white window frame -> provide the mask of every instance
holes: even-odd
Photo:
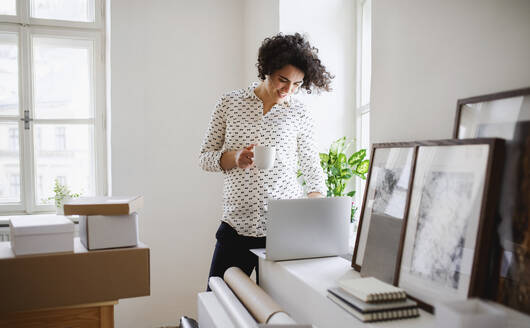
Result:
[[[362,119],[363,115],[370,114],[371,106],[370,100],[366,104],[362,104],[363,82],[364,77],[362,68],[364,63],[363,58],[363,36],[365,32],[363,26],[363,7],[369,2],[373,0],[357,0],[357,35],[356,40],[357,46],[356,85],[356,145],[357,149],[366,148],[367,150],[367,156],[369,159],[371,142],[368,139],[368,143],[363,142],[363,130]],[[360,215],[365,186],[365,181],[359,181],[359,183],[356,183],[356,189],[355,202],[358,208],[356,215],[358,220]]]
[[[15,214],[27,214],[51,212],[55,212],[54,204],[44,205],[36,205],[35,196],[38,181],[34,171],[35,165],[33,131],[35,123],[46,124],[93,124],[93,144],[95,191],[96,195],[106,195],[108,191],[107,165],[106,100],[105,18],[105,0],[95,0],[95,13],[94,22],[76,22],[57,20],[30,18],[29,0],[17,0],[17,16],[0,15],[0,32],[14,32],[18,34],[19,98],[19,112],[17,116],[0,116],[0,121],[7,122],[17,122],[19,127],[19,140],[20,186],[21,190],[19,203],[13,204],[0,204],[0,215]],[[32,51],[32,36],[46,36],[72,38],[92,41],[94,45],[92,62],[93,82],[92,98],[95,117],[87,119],[36,119],[34,113],[33,99],[34,89],[32,78],[33,74]],[[27,108],[30,112],[30,116],[33,120],[29,130],[24,130],[24,124],[20,119],[24,117],[24,112]]]

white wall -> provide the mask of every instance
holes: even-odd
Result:
[[[331,142],[345,135],[351,138],[355,137],[355,2],[350,0],[328,0],[324,2],[319,0],[245,0],[245,30],[244,35],[245,55],[245,86],[252,81],[257,81],[257,70],[255,66],[259,47],[264,38],[272,36],[280,32],[287,34],[298,32],[305,35],[312,44],[319,49],[319,57],[327,68],[336,76],[333,82],[333,92],[317,95],[299,95],[306,105],[312,109],[317,123],[317,138],[319,149],[326,152]]]
[[[244,54],[245,86],[255,81],[259,81],[256,65],[257,62],[258,50],[263,40],[267,37],[273,36],[279,32],[279,0],[244,0]]]
[[[319,49],[319,57],[322,62],[335,77],[332,84],[334,91],[317,95],[300,95],[304,103],[312,109],[317,125],[317,140],[320,151],[327,151],[331,142],[343,136],[355,138],[355,60],[356,56],[355,39],[355,1],[349,0],[280,0],[280,32],[287,34],[297,32],[305,34],[312,45]]]
[[[151,248],[151,296],[120,300],[115,312],[116,327],[154,327],[170,324],[175,325],[182,314],[196,317],[196,294],[206,288],[208,271],[215,241],[214,234],[219,222],[222,206],[222,175],[203,172],[198,167],[198,151],[214,105],[221,93],[246,86],[258,78],[255,66],[258,48],[264,38],[279,33],[281,17],[285,34],[296,31],[308,32],[314,44],[321,49],[321,59],[337,77],[334,93],[308,97],[318,115],[320,143],[325,150],[333,139],[346,134],[353,137],[354,81],[354,10],[347,0],[334,0],[324,5],[319,1],[285,1],[280,14],[280,0],[227,0],[173,1],[111,0],[111,48],[110,55],[111,123],[112,191],[114,195],[142,194],[145,198],[145,207],[140,214],[140,239]],[[314,26],[315,15],[320,23]]]
[[[373,0],[372,53],[371,138],[372,142],[450,138],[452,134],[457,99],[530,86],[530,0],[445,0],[415,0],[399,1]]]
[[[208,271],[214,244],[214,235],[221,213],[222,179],[221,174],[209,174],[200,170],[197,163],[199,147],[216,100],[225,91],[241,87],[244,79],[243,54],[243,0],[229,0],[173,1],[111,0],[112,144],[112,182],[114,195],[141,194],[145,196],[145,207],[140,216],[140,239],[151,247],[151,297],[120,300],[115,313],[116,327],[154,327],[166,324],[176,324],[180,315],[196,316],[196,294],[206,288]]]

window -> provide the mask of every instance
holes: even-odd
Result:
[[[18,128],[11,127],[13,128],[9,128],[9,137],[8,135],[9,141],[9,149],[13,151],[19,151]]]
[[[55,150],[58,151],[64,151],[66,147],[66,143],[65,128],[63,127],[55,127]]]
[[[66,178],[65,176],[58,176],[55,178],[59,184],[64,185],[67,183]]]
[[[370,97],[371,75],[371,0],[357,0],[357,13],[358,17],[357,22],[357,85],[356,96],[357,102],[356,106],[357,134],[357,149],[364,148],[370,151]],[[355,202],[361,206],[365,185],[365,181],[360,181],[356,186],[356,196]],[[360,209],[356,214],[360,216]]]
[[[44,194],[43,175],[39,175],[37,181],[37,187],[38,191],[40,194]]]
[[[18,175],[11,175],[9,179],[9,193],[8,198],[15,199],[17,198],[20,193],[20,176]]]
[[[9,186],[0,190],[0,214],[9,212],[30,213],[38,211],[54,211],[54,206],[45,200],[53,194],[54,181],[58,178],[68,184],[69,189],[87,196],[104,194],[106,190],[105,97],[104,0],[1,0],[0,5],[0,135],[7,139],[0,140],[0,153],[7,155],[0,157],[0,186]]]
[[[2,2],[0,2],[0,15],[16,15],[16,0],[2,0]]]

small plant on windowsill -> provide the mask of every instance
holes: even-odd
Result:
[[[53,190],[55,195],[47,198],[46,201],[54,200],[56,209],[56,213],[59,215],[64,215],[64,202],[69,199],[74,198],[80,197],[81,193],[72,193],[67,186],[60,183],[58,179],[55,179],[54,188]]]
[[[352,145],[354,141],[347,141],[345,136],[331,143],[328,153],[320,153],[320,163],[326,175],[327,197],[332,197],[347,196],[354,197],[356,192],[355,190],[347,192],[346,187],[348,180],[355,176],[365,180],[368,170],[370,162],[366,157],[366,149],[361,149],[355,152],[348,157],[346,154],[348,150]],[[355,215],[358,209],[352,201],[351,216],[351,222],[355,222]],[[298,171],[298,178],[302,175],[301,171]],[[302,183],[305,185],[305,181]]]

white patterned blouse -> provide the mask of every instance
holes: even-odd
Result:
[[[306,109],[302,103],[292,97],[283,103],[274,105],[267,114],[263,116],[263,102],[253,93],[258,84],[254,82],[247,89],[240,89],[224,94],[217,103],[214,110],[200,150],[199,162],[202,169],[214,172],[224,172],[224,197],[223,215],[222,219],[243,236],[262,237],[266,235],[266,215],[268,199],[288,199],[305,197],[304,191],[297,179],[297,172],[299,165],[306,183],[307,192],[319,192],[326,195],[324,175],[314,140],[314,123],[310,111]],[[260,170],[254,166],[246,169],[235,168],[227,171],[223,171],[220,165],[222,152],[241,149],[251,144],[275,147],[277,154],[274,166],[271,170]]]

